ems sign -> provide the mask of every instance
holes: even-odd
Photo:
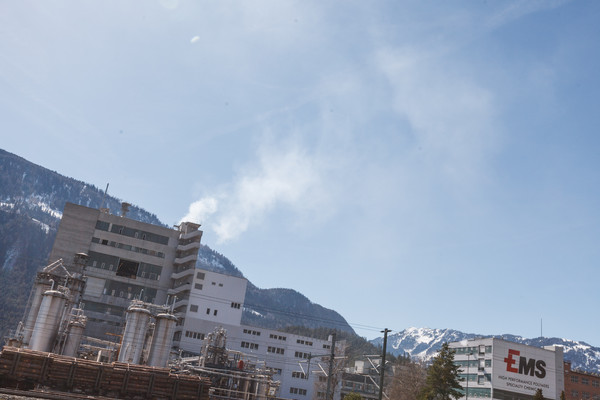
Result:
[[[496,389],[530,395],[534,395],[537,389],[542,389],[545,398],[556,399],[556,353],[552,351],[505,341],[495,340],[493,344],[492,386]]]
[[[539,378],[544,378],[546,375],[546,362],[543,360],[537,360],[533,358],[528,358],[520,355],[520,350],[508,349],[508,357],[504,358],[504,362],[506,363],[506,371],[526,375],[535,376]],[[514,366],[518,364],[518,368]]]

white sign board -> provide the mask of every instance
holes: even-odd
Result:
[[[541,389],[545,398],[556,399],[556,354],[552,351],[505,341],[494,341],[493,352],[493,366],[492,383],[494,390],[498,389],[530,395],[534,395],[537,389]]]

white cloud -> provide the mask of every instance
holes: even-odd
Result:
[[[254,223],[260,222],[265,214],[280,206],[288,207],[293,212],[301,212],[312,204],[310,197],[318,197],[321,187],[317,162],[299,144],[264,146],[259,150],[257,165],[247,166],[232,184],[215,195],[202,198],[190,205],[190,210],[183,220],[204,220],[206,225],[217,234],[218,243],[233,239],[243,233]]]
[[[191,38],[190,43],[194,44],[195,43],[199,41],[200,41],[200,37],[199,36],[195,36]]]

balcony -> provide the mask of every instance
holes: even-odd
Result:
[[[176,295],[184,291],[188,291],[191,290],[191,283],[186,283],[188,284],[184,284],[175,288],[169,289],[168,292],[169,295]]]
[[[181,240],[185,240],[194,238],[199,237],[199,239],[202,235],[202,231],[198,230],[195,231],[187,233],[181,235],[179,239]]]
[[[178,245],[177,250],[178,251],[187,251],[193,249],[199,249],[200,247],[200,242],[190,242],[192,243],[184,244],[186,245],[180,244]]]
[[[171,274],[171,279],[176,280],[180,279],[187,276],[193,275],[195,271],[195,268],[196,267],[192,266],[178,271]]]
[[[175,258],[174,263],[175,264],[184,264],[190,262],[195,262],[197,259],[197,254],[192,254],[182,258]]]

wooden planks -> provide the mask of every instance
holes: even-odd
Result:
[[[209,400],[210,379],[192,375],[180,375],[171,373],[169,369],[122,363],[107,364],[48,353],[10,347],[5,347],[0,354],[0,386],[13,387],[23,383],[43,385],[57,390],[80,392],[90,394],[108,395],[118,398],[133,398],[156,399]]]

